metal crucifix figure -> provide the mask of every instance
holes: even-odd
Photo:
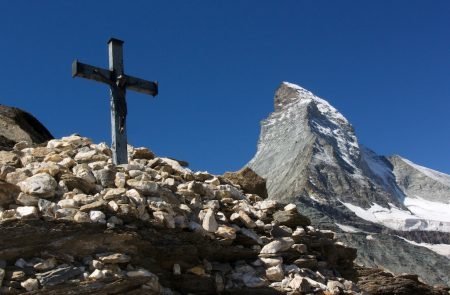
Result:
[[[127,150],[126,121],[127,112],[126,97],[126,89],[128,89],[154,96],[158,95],[158,86],[157,82],[152,82],[129,76],[124,73],[123,60],[123,41],[112,38],[108,41],[109,51],[109,70],[84,64],[75,60],[72,65],[72,76],[85,78],[108,84],[110,87],[111,99],[110,97],[111,113],[112,147],[113,155],[113,161],[115,165],[128,163]]]

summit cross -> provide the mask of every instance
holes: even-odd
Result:
[[[112,137],[112,141],[113,163],[117,165],[128,163],[127,148],[126,118],[127,114],[126,93],[127,89],[154,96],[158,95],[158,86],[157,82],[153,82],[126,75],[124,72],[123,59],[123,41],[113,38],[108,41],[109,53],[109,69],[105,69],[81,63],[75,60],[72,65],[72,77],[80,77],[104,83],[110,86],[111,127]]]

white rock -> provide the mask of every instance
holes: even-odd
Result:
[[[265,210],[276,209],[277,203],[276,201],[270,200],[265,200],[260,202],[259,202],[255,204],[255,208],[259,209],[260,210]]]
[[[52,197],[55,193],[57,187],[57,183],[55,179],[50,175],[46,173],[39,173],[23,181],[18,183],[19,188],[20,187],[21,191],[27,194],[38,196],[44,198]]]
[[[297,227],[295,231],[292,234],[293,238],[294,237],[302,236],[306,234],[306,231],[301,227]]]
[[[115,176],[115,181],[114,181],[117,188],[124,188],[126,184],[127,179],[127,175],[125,173],[121,172],[117,172]]]
[[[273,254],[284,251],[288,250],[294,243],[293,239],[288,237],[284,237],[275,240],[271,242],[263,247],[260,253],[263,254]]]
[[[57,205],[62,208],[79,208],[78,204],[75,200],[71,199],[63,199],[58,202]]]
[[[39,218],[38,210],[36,207],[32,206],[22,206],[16,208],[16,213],[19,219],[34,219]]]
[[[89,212],[89,214],[91,221],[96,222],[103,223],[107,222],[105,220],[106,217],[104,213],[100,211],[96,210],[93,210]]]
[[[203,221],[202,225],[205,230],[209,232],[216,232],[218,229],[218,225],[214,215],[214,211],[212,209],[208,209],[203,219]]]
[[[104,278],[105,276],[106,275],[102,272],[103,271],[99,269],[95,269],[89,276],[90,279],[99,280]]]
[[[145,200],[139,192],[135,189],[131,189],[126,192],[126,196],[136,205],[141,205],[145,204]]]
[[[268,280],[273,281],[282,281],[284,277],[284,272],[282,267],[280,263],[279,265],[271,267],[267,269],[266,270],[266,276]]]
[[[285,212],[286,211],[296,211],[297,209],[296,205],[292,203],[289,204],[284,207]]]
[[[260,257],[261,261],[264,263],[266,267],[271,267],[279,265],[283,263],[283,258],[281,257]]]
[[[108,207],[115,212],[117,212],[119,210],[119,206],[115,201],[112,201],[108,202]]]
[[[37,279],[30,278],[25,281],[21,282],[21,286],[27,290],[28,292],[33,291],[39,289],[39,283]]]

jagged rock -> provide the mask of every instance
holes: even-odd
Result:
[[[13,184],[5,182],[1,180],[0,181],[0,207],[4,206],[8,206],[10,204],[14,203],[20,192],[20,188],[17,186]]]
[[[233,183],[238,185],[242,188],[245,193],[249,193],[256,194],[263,198],[267,198],[268,196],[266,186],[266,180],[261,177],[257,174],[249,167],[245,167],[237,172],[227,172],[222,176],[227,179]]]
[[[46,173],[39,173],[19,183],[18,184],[22,192],[42,198],[46,198],[53,197],[56,191],[57,183],[55,179],[50,175]]]
[[[78,276],[82,274],[82,270],[78,267],[66,266],[61,266],[57,268],[43,273],[37,273],[36,276],[42,286],[53,286],[64,283],[68,280]]]
[[[205,230],[209,232],[215,232],[218,230],[218,226],[217,221],[216,221],[214,212],[212,209],[208,209],[206,212],[205,216],[204,216],[202,225]]]
[[[307,226],[311,224],[310,219],[305,216],[301,214],[296,211],[278,211],[273,214],[274,221],[280,225],[283,225],[294,228],[298,226]]]

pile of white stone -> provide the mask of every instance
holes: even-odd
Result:
[[[149,149],[129,147],[129,164],[114,166],[111,161],[111,151],[106,144],[94,144],[87,138],[73,135],[49,141],[45,147],[31,147],[25,142],[18,143],[12,152],[0,151],[0,223],[22,220],[42,219],[47,221],[62,220],[79,223],[100,223],[109,228],[120,227],[136,220],[158,227],[183,229],[217,240],[224,244],[250,248],[260,253],[256,261],[237,261],[226,264],[210,262],[189,270],[182,270],[179,265],[174,265],[174,275],[185,271],[203,276],[210,276],[214,274],[218,292],[242,288],[270,287],[287,292],[328,292],[332,294],[355,294],[359,291],[352,282],[342,278],[317,257],[320,253],[313,252],[301,241],[313,238],[343,247],[334,241],[333,233],[314,229],[298,212],[294,204],[283,206],[272,200],[264,200],[257,195],[243,192],[239,186],[222,177],[203,172],[192,172],[175,160],[156,157]],[[136,273],[156,277],[149,272],[128,265],[124,271],[114,263],[105,262],[104,257],[99,256],[84,263],[79,275],[80,280],[99,280],[111,275],[128,275]],[[35,274],[19,284],[27,290],[42,285]],[[54,260],[50,259],[23,263],[34,265],[53,265]],[[287,256],[298,255],[297,259],[288,263],[282,258]],[[0,287],[3,278],[0,271]]]

